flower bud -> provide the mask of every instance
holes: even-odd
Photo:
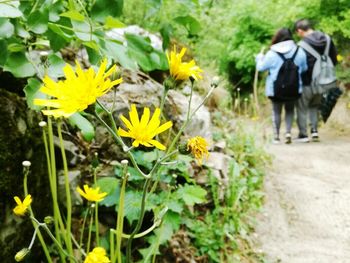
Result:
[[[49,225],[53,223],[54,221],[53,217],[51,216],[46,216],[44,219],[44,223],[47,225]]]
[[[178,146],[178,149],[181,154],[187,155],[191,153],[191,152],[187,145],[187,141],[186,143],[183,143]]]
[[[216,77],[213,77],[211,84],[212,86],[217,87],[219,85],[220,79],[218,76],[214,76]]]
[[[39,124],[39,126],[43,128],[43,127],[47,126],[47,123],[44,121],[40,121]]]
[[[26,160],[22,162],[22,166],[27,168],[31,166],[31,162],[27,160]]]
[[[23,261],[26,256],[30,251],[28,248],[24,248],[22,249],[18,252],[16,253],[15,258],[16,262],[18,262]]]
[[[171,77],[168,77],[163,83],[164,86],[166,90],[174,89],[176,86],[176,80]]]

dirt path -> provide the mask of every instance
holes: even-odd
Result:
[[[298,263],[350,263],[350,136],[340,136],[333,132],[327,132],[320,143],[296,143],[289,145],[270,145],[267,150],[275,156],[272,171],[267,175],[265,189],[266,195],[266,202],[262,213],[258,220],[257,235],[261,248],[266,254],[269,262]]]

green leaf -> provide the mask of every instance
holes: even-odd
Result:
[[[8,58],[4,67],[4,71],[7,71],[12,73],[15,77],[22,78],[33,76],[36,72],[33,66],[28,60],[24,52],[15,52],[15,53],[11,53],[8,57]]]
[[[166,205],[168,206],[169,210],[171,210],[172,211],[180,214],[183,210],[183,203],[182,203],[177,200],[171,199]]]
[[[7,2],[3,3],[0,3],[0,17],[7,17],[12,18],[19,17],[23,16],[23,14],[19,9],[20,1],[16,1],[14,0],[12,1]]]
[[[192,206],[195,204],[197,204],[202,203],[206,201],[206,197],[205,199],[207,193],[205,189],[201,188],[200,186],[194,185],[190,185],[186,184],[186,185],[180,188],[177,192],[178,196],[183,199],[186,205]]]
[[[95,132],[94,127],[89,120],[88,120],[79,113],[78,112],[68,118],[70,119],[68,119],[71,125],[74,126],[78,127],[80,129],[84,139],[89,142],[93,141],[92,140],[95,136]]]
[[[102,23],[105,22],[106,17],[110,16],[113,17],[117,17],[121,15],[122,14],[123,4],[124,0],[96,0],[93,5],[91,11],[91,16],[94,20]]]
[[[15,29],[16,35],[20,36],[22,38],[26,38],[26,39],[30,38],[30,34],[29,33],[23,26],[19,21],[19,20],[16,19],[15,24]]]
[[[105,40],[105,45],[103,49],[104,55],[111,57],[119,62],[124,68],[132,70],[136,70],[138,68],[136,63],[129,56],[127,52],[127,50],[123,45],[111,40]]]
[[[163,50],[165,50],[167,49],[170,42],[170,39],[173,33],[173,26],[172,28],[171,24],[166,24],[160,29],[160,33],[163,39],[162,46]]]
[[[48,72],[47,72],[50,77],[58,78],[64,76],[63,69],[63,68],[66,64],[64,60],[59,56],[55,54],[50,54],[48,57],[48,61],[49,65]]]
[[[181,16],[174,18],[174,21],[181,25],[183,25],[187,30],[190,35],[196,35],[200,32],[201,28],[200,22],[196,19],[193,17],[189,15],[185,15],[187,16]]]
[[[0,66],[3,66],[6,62],[8,54],[7,41],[4,39],[0,39]]]
[[[72,39],[72,35],[67,33],[61,29],[62,28],[58,26],[60,25],[58,24],[49,23],[49,26],[48,26],[50,30],[56,34],[64,39],[64,40],[69,41]]]
[[[141,192],[131,191],[127,191],[125,195],[124,206],[124,212],[125,216],[129,222],[130,223],[133,221],[138,219],[139,218],[141,202],[142,197],[142,193]],[[116,212],[117,210],[119,208],[116,208]],[[146,210],[148,210],[147,208],[146,206]]]
[[[98,52],[94,49],[87,47],[86,48],[88,54],[89,60],[91,64],[95,65],[99,63],[101,61],[102,57],[99,52]]]
[[[138,35],[130,34],[125,34],[125,37],[128,43],[128,47],[133,48],[131,49],[147,52],[152,52],[153,50],[153,46],[152,48],[150,40],[147,36],[146,38]]]
[[[148,19],[156,14],[160,9],[162,4],[162,0],[145,0],[145,2],[147,7],[147,11],[145,17],[145,19]]]
[[[46,8],[42,10],[36,10],[29,15],[27,23],[29,30],[37,34],[42,34],[46,32],[48,28],[49,14],[48,8],[47,10]]]
[[[0,38],[7,38],[11,37],[14,33],[14,28],[13,24],[9,21],[9,19],[4,18],[0,18]]]
[[[75,34],[80,40],[90,42],[88,41],[95,40],[95,39],[93,36],[93,32],[91,32],[91,30],[90,25],[86,22],[85,21],[83,22],[73,20],[71,21],[74,31]]]
[[[17,42],[8,44],[8,48],[7,46],[9,52],[19,52],[23,51],[24,53],[25,49],[25,46],[21,43],[15,43]]]
[[[126,25],[119,20],[113,17],[109,16],[106,19],[105,23],[104,25],[105,29],[122,28]]]
[[[47,96],[39,90],[42,85],[42,84],[38,79],[34,78],[30,78],[27,80],[27,84],[24,88],[24,92],[26,96],[26,99],[28,107],[31,109],[39,111],[42,107],[41,106],[37,106],[33,104],[33,100],[37,98],[41,98],[42,99],[47,98]]]
[[[157,154],[156,150],[154,150],[150,152],[139,151],[135,151],[134,154],[135,159],[138,164],[150,170],[153,166],[153,164],[152,163],[157,160]]]
[[[83,45],[92,49],[98,52],[99,50],[99,45],[94,41],[85,41],[84,40]]]
[[[79,12],[76,10],[71,10],[60,14],[60,16],[66,17],[72,19],[72,20],[81,21],[81,22],[85,20],[85,19],[84,15]]]
[[[119,200],[119,193],[120,191],[119,180],[113,177],[106,177],[97,180],[97,186],[100,187],[100,191],[102,192],[106,192],[107,196],[100,203],[99,201],[99,205],[103,205],[109,207],[117,204]]]

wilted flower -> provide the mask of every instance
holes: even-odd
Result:
[[[28,208],[32,202],[32,199],[30,194],[24,198],[23,203],[21,200],[18,196],[15,196],[14,199],[17,204],[17,205],[13,210],[13,211],[16,215],[21,216],[25,215],[25,212],[26,214]]]
[[[43,80],[44,84],[40,89],[40,91],[55,98],[51,99],[34,99],[34,105],[43,106],[55,108],[55,109],[42,110],[43,114],[52,116],[56,118],[61,117],[68,117],[77,112],[82,111],[88,107],[91,104],[95,103],[96,99],[109,91],[112,87],[121,83],[122,78],[112,81],[108,78],[116,69],[115,65],[105,73],[107,63],[107,59],[103,59],[97,74],[92,67],[85,71],[81,67],[77,61],[76,64],[76,73],[68,63],[63,69],[66,80],[56,82],[47,76],[45,76]]]
[[[189,62],[182,62],[182,58],[186,52],[186,48],[182,48],[179,54],[178,52],[177,54],[176,47],[174,47],[174,50],[170,52],[170,56],[168,52],[167,53],[167,57],[169,65],[170,71],[170,75],[176,80],[181,81],[189,79],[191,77],[196,80],[201,79],[202,77],[200,73],[203,71],[197,66],[196,65],[194,59]]]
[[[161,150],[165,150],[166,148],[165,146],[153,138],[157,135],[172,127],[172,122],[168,121],[160,126],[160,109],[157,107],[151,119],[150,118],[150,111],[148,107],[146,107],[140,120],[135,105],[133,104],[129,113],[130,121],[122,115],[120,117],[123,122],[128,130],[128,132],[121,128],[118,129],[118,135],[124,137],[128,137],[134,139],[132,145],[137,148],[140,144],[149,147],[155,147]]]
[[[102,201],[107,194],[106,192],[102,192],[102,193],[99,192],[100,188],[98,187],[94,188],[90,188],[89,186],[85,184],[83,187],[84,189],[84,191],[79,187],[76,188],[79,194],[89,201],[94,202],[98,202]]]
[[[197,136],[188,140],[187,145],[187,150],[189,150],[197,160],[200,165],[202,164],[202,161],[204,157],[208,158],[209,157],[209,153],[207,147],[208,147],[208,143],[207,142],[203,137]]]
[[[97,247],[93,249],[92,252],[89,252],[85,260],[84,259],[84,263],[107,263],[111,262],[107,256],[106,257],[106,252],[104,248],[100,247]]]

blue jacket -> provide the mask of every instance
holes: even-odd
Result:
[[[288,40],[286,41],[280,42],[271,46],[269,51],[265,55],[260,53],[256,57],[256,66],[258,71],[263,71],[268,70],[269,74],[266,80],[265,92],[266,96],[270,97],[274,97],[274,91],[273,87],[274,83],[277,78],[278,72],[283,63],[282,59],[276,52],[282,53],[286,58],[290,58],[294,53],[297,47],[293,40]],[[299,80],[300,80],[299,91],[300,95],[302,92],[302,82],[301,73],[307,70],[307,64],[306,55],[305,51],[300,47],[294,60],[295,64],[299,67]]]

